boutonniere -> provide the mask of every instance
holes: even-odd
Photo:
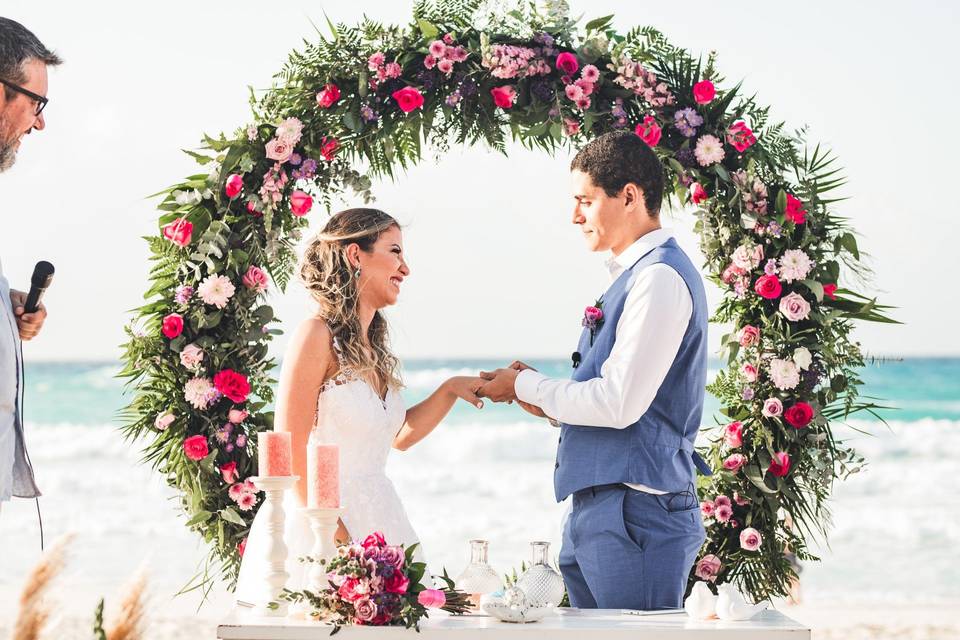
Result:
[[[595,302],[595,306],[589,306],[585,308],[584,314],[582,322],[582,326],[588,328],[590,332],[590,346],[592,346],[596,332],[602,327],[604,316],[602,309],[603,302],[601,298]]]

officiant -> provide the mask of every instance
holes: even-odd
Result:
[[[42,304],[35,313],[25,313],[26,292],[10,289],[0,261],[0,505],[12,497],[35,498],[40,495],[25,444],[21,411],[21,400],[23,392],[22,341],[32,340],[41,330],[47,314]],[[36,36],[22,25],[12,20],[0,16],[0,84],[4,85],[0,97],[0,173],[14,165],[23,138],[33,132],[43,130],[45,126],[43,111],[47,103],[47,67],[60,64],[60,58],[44,46]]]

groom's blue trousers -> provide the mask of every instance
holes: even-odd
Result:
[[[694,491],[662,495],[644,493],[619,484],[588,488],[572,495],[572,510],[565,524],[559,564],[573,608],[621,608],[651,610],[681,607],[689,574],[705,536],[698,500]]]

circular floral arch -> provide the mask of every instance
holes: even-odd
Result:
[[[256,473],[255,432],[273,427],[271,361],[267,353],[275,313],[264,301],[271,284],[284,289],[296,264],[294,249],[310,213],[348,190],[370,200],[371,178],[387,176],[421,160],[424,142],[436,149],[483,143],[504,153],[508,139],[549,152],[578,147],[603,132],[628,128],[649,144],[664,164],[668,205],[693,205],[707,276],[725,292],[712,320],[733,328],[721,341],[729,364],[707,388],[721,401],[725,422],[706,432],[711,442],[704,454],[717,473],[699,481],[708,536],[690,578],[714,584],[735,581],[756,599],[785,594],[793,574],[786,552],[811,560],[807,541],[827,533],[832,482],[857,470],[863,461],[833,436],[830,422],[875,406],[858,398],[861,350],[851,338],[854,320],[889,321],[881,304],[836,284],[863,273],[854,233],[832,210],[832,192],[844,182],[829,153],[807,146],[804,135],[768,121],[768,110],[719,77],[712,54],[704,61],[671,44],[656,30],[645,26],[620,35],[610,26],[612,15],[581,25],[566,16],[565,3],[486,16],[479,0],[417,0],[409,27],[387,27],[366,19],[360,26],[330,25],[332,36],[291,55],[272,90],[253,102],[254,122],[229,137],[206,138],[203,153],[192,153],[202,170],[161,193],[159,234],[148,238],[153,262],[146,299],[128,330],[124,371],[133,393],[123,429],[127,437],[145,442],[144,456],[178,491],[190,526],[210,544],[210,560],[193,585],[209,589],[218,576],[233,581],[259,498],[247,479]]]

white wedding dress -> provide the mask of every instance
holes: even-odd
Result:
[[[406,411],[400,393],[391,387],[382,399],[367,381],[355,375],[344,363],[338,342],[334,338],[334,347],[339,363],[339,372],[322,386],[318,398],[316,416],[309,440],[339,445],[341,505],[343,509],[341,519],[351,538],[362,541],[369,534],[380,530],[389,544],[403,544],[409,549],[418,539],[392,482],[384,471],[395,436],[404,423]],[[287,587],[296,590],[305,586],[306,565],[297,559],[310,554],[315,542],[307,519],[301,512],[293,491],[285,494],[285,542],[288,549],[287,570],[290,575]],[[257,514],[248,537],[237,583],[236,596],[238,601],[253,603],[264,590],[267,567],[264,558],[267,541],[266,523]],[[416,552],[417,561],[425,561],[419,546]]]

